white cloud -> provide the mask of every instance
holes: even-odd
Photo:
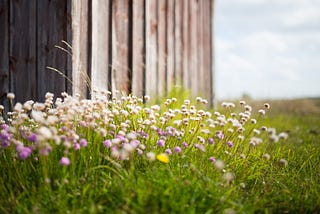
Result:
[[[219,98],[230,97],[239,97],[243,93],[248,93],[257,98],[266,97],[275,97],[320,96],[320,84],[318,84],[320,77],[320,12],[320,1],[306,0],[294,0],[268,1],[240,0],[220,1],[218,0],[216,8],[216,48],[217,94]]]

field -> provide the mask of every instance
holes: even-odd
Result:
[[[186,94],[174,93],[168,98],[156,102],[145,97],[145,105],[140,98],[118,95],[118,99],[105,99],[110,95],[106,92],[97,92],[96,100],[80,100],[63,93],[64,99],[55,100],[52,94],[47,94],[45,104],[33,103],[17,104],[8,116],[7,125],[1,125],[0,174],[0,213],[208,213],[320,213],[320,207],[320,110],[320,99],[307,99],[283,101],[247,101],[240,105],[238,101],[224,103],[220,103],[218,110],[207,109],[206,100],[199,98],[189,101]]]

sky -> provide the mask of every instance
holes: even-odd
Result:
[[[274,99],[308,97],[320,97],[320,0],[215,0],[215,47],[216,91],[218,99],[231,99],[240,98],[244,93],[255,99],[273,98]]]

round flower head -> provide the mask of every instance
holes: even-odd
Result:
[[[228,147],[232,148],[233,147],[233,143],[230,141],[227,142]]]
[[[19,154],[19,158],[22,160],[24,160],[31,155],[32,150],[28,147],[24,147],[20,152]]]
[[[177,153],[181,153],[182,150],[181,149],[179,146],[177,146],[174,148],[174,152]]]
[[[69,158],[65,157],[62,157],[59,162],[61,164],[59,165],[66,166],[71,164],[69,163],[71,163]]]
[[[165,143],[166,142],[162,139],[160,139],[159,141],[158,139],[157,145],[160,147],[164,147]]]
[[[210,157],[209,160],[209,161],[213,163],[217,160],[213,157]]]
[[[214,139],[212,138],[208,138],[208,143],[212,145],[213,143],[214,145]]]
[[[282,158],[282,160],[281,158],[279,162],[282,167],[286,167],[288,164],[287,160],[286,160]]]
[[[86,147],[88,143],[86,139],[81,139],[80,142],[79,142],[82,147]]]
[[[105,140],[103,143],[105,147],[109,148],[113,145],[112,144],[111,140]]]
[[[182,145],[185,149],[186,148],[188,147],[188,144],[185,142],[183,142]]]
[[[166,153],[162,153],[158,155],[157,154],[157,159],[161,162],[165,163],[169,163],[169,159],[167,154]]]
[[[173,154],[172,153],[171,148],[170,150],[169,148],[165,150],[165,154],[166,153],[169,155]]]

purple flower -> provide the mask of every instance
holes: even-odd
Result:
[[[217,160],[213,157],[210,157],[209,160],[211,162],[215,162]]]
[[[35,142],[33,143],[37,142],[37,135],[34,133],[33,133],[28,136],[28,140],[31,142]]]
[[[166,149],[165,152],[166,153],[169,155],[173,154],[172,153],[171,149]]]
[[[0,127],[2,130],[7,130],[8,131],[9,130],[9,126],[6,124],[1,124]]]
[[[138,148],[137,151],[137,152],[140,157],[143,153],[143,150],[142,150]]]
[[[188,144],[185,142],[183,142],[182,145],[185,149],[186,148],[188,147]]]
[[[208,143],[212,145],[213,143],[214,145],[214,139],[212,138],[208,138]]]
[[[60,165],[65,166],[70,165],[70,163],[71,163],[69,158],[66,157],[62,157],[59,162]]]
[[[105,140],[103,143],[105,147],[109,148],[113,145],[112,144],[111,140]]]
[[[49,145],[46,145],[46,146],[39,149],[39,154],[42,156],[48,156],[52,149],[53,148]]]
[[[177,153],[181,153],[182,150],[181,149],[179,146],[177,146],[174,148],[174,152]]]
[[[228,147],[231,147],[229,148],[233,147],[233,143],[230,141],[227,142]]]
[[[157,132],[159,136],[163,136],[164,134],[160,128],[159,129],[158,127]]]
[[[135,148],[140,144],[140,141],[138,140],[133,140],[129,143]]]
[[[86,147],[88,143],[86,139],[81,139],[80,142],[79,142],[82,147]]]
[[[157,144],[159,147],[163,147],[165,145],[165,141],[163,139],[159,139],[161,140],[158,140]]]
[[[116,137],[118,139],[121,141],[125,141],[125,137],[121,135],[117,134]]]
[[[220,140],[224,138],[224,135],[222,131],[218,131],[216,134],[216,136],[219,138],[217,139],[221,139]]]
[[[28,147],[24,147],[20,152],[19,154],[19,158],[22,160],[24,160],[31,155],[32,150]]]
[[[194,147],[198,148],[200,151],[205,152],[205,148],[203,144],[194,144]]]
[[[80,144],[78,143],[74,143],[74,150],[80,150]]]

